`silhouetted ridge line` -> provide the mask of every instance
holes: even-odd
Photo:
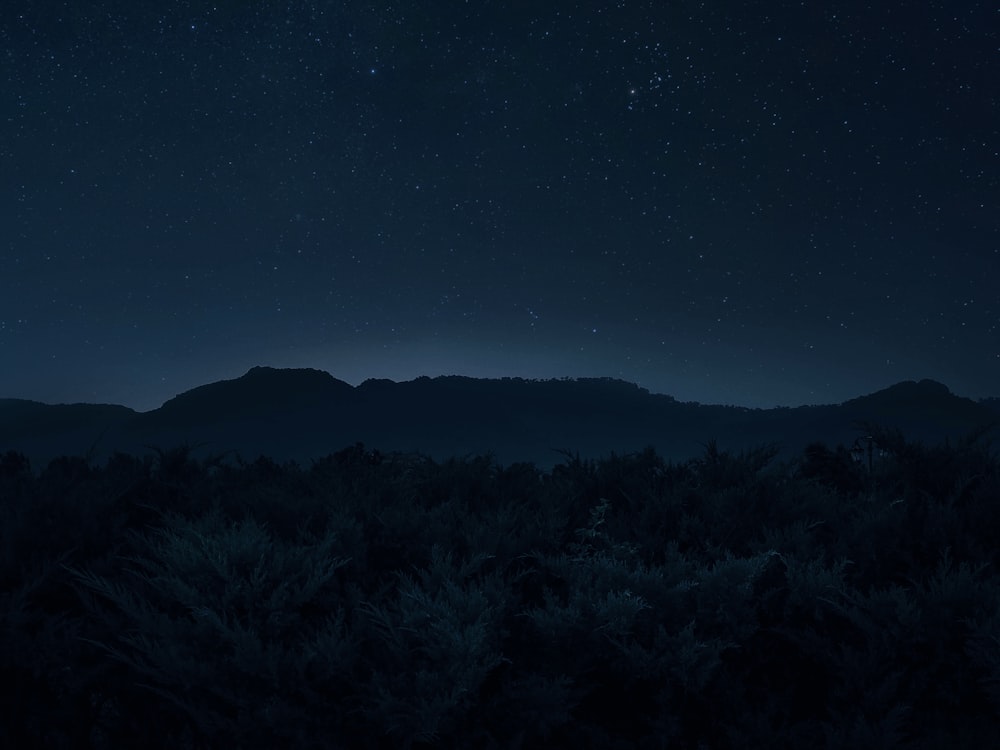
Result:
[[[98,461],[118,451],[143,455],[153,446],[167,449],[182,444],[203,445],[205,451],[304,463],[361,442],[382,452],[417,452],[438,459],[491,452],[499,463],[531,462],[545,469],[563,460],[553,449],[566,449],[589,459],[653,448],[667,459],[682,460],[699,455],[708,441],[716,440],[720,449],[737,451],[775,443],[782,458],[798,454],[810,442],[851,445],[858,436],[858,424],[870,423],[904,431],[908,438],[930,443],[961,436],[997,418],[1000,402],[977,402],[954,395],[945,385],[929,380],[905,381],[840,404],[762,409],[683,402],[615,378],[484,379],[461,376],[420,377],[406,382],[372,378],[355,387],[322,370],[253,367],[240,377],[206,384],[177,395],[153,411],[137,413],[123,407],[87,405],[55,406],[16,400],[0,401],[0,450],[21,450],[37,466],[58,455],[93,455]]]

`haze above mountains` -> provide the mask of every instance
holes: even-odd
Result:
[[[239,378],[211,383],[180,394],[150,412],[137,412],[124,406],[91,404],[51,405],[20,399],[0,399],[0,452],[16,450],[27,456],[36,471],[59,455],[88,455],[99,464],[116,451],[141,455],[183,444],[199,446],[194,455],[224,454],[250,461],[263,454],[280,463],[291,459],[303,465],[358,442],[382,452],[418,452],[438,460],[490,452],[502,466],[525,460],[547,470],[567,459],[561,450],[594,459],[653,447],[665,459],[680,461],[701,455],[711,439],[722,449],[737,451],[776,442],[781,459],[799,455],[809,442],[850,445],[864,433],[858,425],[867,422],[901,430],[907,439],[933,443],[959,438],[975,429],[1000,420],[1000,397],[976,401],[952,394],[946,386],[931,380],[906,381],[841,404],[765,409],[685,403],[620,380],[608,378],[546,380],[482,379],[458,376],[424,377],[404,382],[370,379],[355,387],[320,370],[255,367]]]

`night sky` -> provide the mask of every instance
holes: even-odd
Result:
[[[994,3],[964,0],[859,2],[766,0],[608,2],[412,0],[408,2],[8,0],[0,18],[0,396],[56,402],[105,402],[147,411],[184,390],[259,366],[320,368],[347,382],[455,374],[483,377],[616,377],[683,400],[759,407],[839,402],[908,379],[932,378],[971,398],[1000,395],[1000,19]]]

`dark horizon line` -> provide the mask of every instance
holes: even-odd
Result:
[[[208,385],[239,380],[255,370],[291,371],[310,371],[321,372],[355,389],[371,381],[381,381],[396,384],[411,383],[422,379],[431,380],[442,378],[461,378],[480,381],[518,380],[532,382],[590,381],[604,380],[623,383],[637,387],[650,395],[665,396],[673,399],[680,404],[693,404],[705,406],[733,407],[754,410],[789,409],[809,407],[835,406],[907,383],[917,384],[928,381],[942,386],[951,394],[977,403],[996,399],[1000,396],[988,396],[976,398],[957,394],[946,384],[931,378],[907,379],[896,381],[881,388],[840,401],[791,405],[780,404],[753,407],[732,403],[706,402],[694,400],[683,401],[670,394],[651,390],[636,382],[613,376],[565,376],[542,378],[514,376],[481,377],[458,374],[421,375],[405,380],[395,380],[384,377],[369,377],[355,384],[318,367],[275,367],[268,365],[255,365],[239,376],[211,381],[185,389],[164,400],[160,405],[147,410],[139,410],[121,403],[76,401],[70,402],[50,402],[12,396],[0,396],[0,400],[28,401],[49,406],[111,406],[127,408],[138,414],[146,414],[161,408],[170,401],[186,393]]]

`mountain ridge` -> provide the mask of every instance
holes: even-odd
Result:
[[[720,447],[737,451],[773,442],[785,458],[799,453],[808,442],[851,443],[858,435],[858,424],[866,421],[902,431],[907,438],[926,442],[959,437],[1000,417],[1000,399],[973,400],[953,394],[946,385],[933,380],[903,381],[841,403],[765,409],[678,401],[670,395],[651,393],[637,384],[613,378],[566,378],[560,379],[480,378],[452,375],[398,382],[371,378],[354,387],[321,369],[256,367],[236,378],[216,381],[184,391],[151,411],[139,412],[117,405],[77,404],[53,405],[18,399],[0,399],[0,453],[11,449],[26,454],[36,467],[59,455],[91,455],[97,461],[119,451],[139,455],[178,444],[203,445],[210,453],[234,453],[249,461],[262,454],[278,460],[310,461],[359,442],[382,451],[421,452],[436,459],[489,452],[501,463],[529,461],[544,469],[558,463],[561,449],[594,458],[652,447],[667,459],[682,460],[698,455],[708,440],[717,440]]]

